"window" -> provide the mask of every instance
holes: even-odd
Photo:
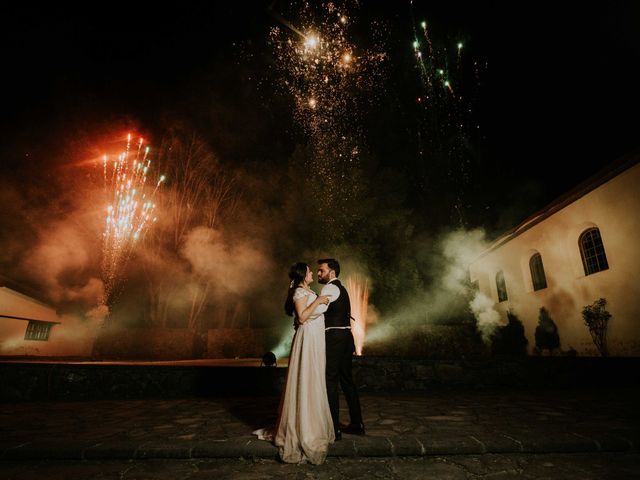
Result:
[[[500,302],[508,300],[506,286],[503,273],[504,272],[500,271],[496,274],[496,283],[499,303]]]
[[[47,341],[49,336],[50,330],[54,323],[45,322],[39,321],[29,321],[26,331],[24,339],[27,340],[32,340]]]
[[[540,253],[535,253],[530,259],[529,263],[531,275],[533,286],[534,291],[540,290],[546,288],[547,288],[547,284],[542,260]]]
[[[579,240],[579,244],[585,275],[589,275],[609,268],[605,252],[600,233],[598,228],[591,228],[581,233]]]

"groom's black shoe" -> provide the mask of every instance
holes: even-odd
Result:
[[[364,426],[361,422],[360,424],[350,424],[342,428],[342,432],[349,434],[358,435],[365,435],[365,430]]]
[[[335,433],[335,441],[338,441],[342,440],[342,434],[341,430],[336,430]]]

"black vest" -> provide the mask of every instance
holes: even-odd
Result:
[[[327,310],[324,315],[325,317],[325,328],[334,327],[350,327],[350,318],[351,312],[349,295],[344,287],[339,280],[335,280],[330,283],[336,286],[340,289],[340,294],[337,300],[330,302]]]

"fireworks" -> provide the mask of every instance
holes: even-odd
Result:
[[[333,211],[339,209],[340,203],[356,193],[344,189],[343,183],[353,168],[357,167],[364,142],[359,117],[363,101],[372,101],[377,93],[375,86],[386,55],[358,47],[349,37],[349,28],[354,22],[353,15],[344,7],[339,7],[334,3],[321,4],[315,11],[309,2],[305,2],[299,14],[299,20],[296,26],[276,15],[282,26],[272,28],[270,39],[274,49],[280,85],[295,101],[294,118],[306,134],[315,156],[309,165],[310,173],[321,179],[313,186],[319,190],[314,195],[323,197],[323,207]]]
[[[149,227],[157,220],[154,199],[156,192],[165,179],[164,175],[160,176],[152,190],[146,183],[150,175],[151,161],[149,157],[149,147],[145,145],[141,137],[132,151],[131,144],[131,134],[127,138],[126,150],[111,161],[106,154],[103,158],[105,189],[110,202],[106,208],[105,229],[103,235],[103,279],[105,286],[105,304],[114,292],[118,277],[126,263],[135,245],[141,238]]]
[[[462,57],[467,46],[461,41],[433,42],[430,25],[426,20],[417,24],[414,19],[413,38],[412,44],[416,68],[420,75],[420,84],[421,90],[415,102],[420,106],[417,129],[420,160],[416,164],[416,178],[422,195],[428,196],[429,192],[423,192],[426,185],[430,185],[432,189],[449,192],[452,197],[449,201],[452,209],[449,221],[454,219],[464,227],[465,189],[470,180],[470,134],[468,126],[474,110],[470,103],[473,99],[473,92],[469,92],[469,87],[475,87],[463,79],[470,78],[469,70],[470,64]],[[475,78],[478,82],[478,63],[473,63]],[[447,177],[435,178],[443,172]],[[439,197],[439,202],[445,202],[443,198]]]
[[[357,275],[352,275],[346,278],[346,286],[349,293],[351,306],[352,326],[352,331],[356,348],[356,355],[362,355],[367,324],[368,302],[369,291],[368,290],[368,284],[367,279]]]
[[[302,127],[307,131],[316,147],[325,148],[334,140],[340,137],[336,132],[350,124],[355,113],[350,107],[356,107],[356,93],[371,90],[371,75],[384,58],[384,54],[376,54],[357,47],[348,37],[349,17],[332,3],[325,4],[319,12],[313,12],[308,3],[303,6],[300,16],[301,28],[296,28],[287,22],[281,21],[289,28],[274,27],[271,32],[271,41],[275,49],[278,67],[282,76],[282,84],[295,100],[297,109],[296,116]],[[315,99],[312,106],[310,99]]]

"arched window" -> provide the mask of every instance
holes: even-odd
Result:
[[[499,302],[506,301],[508,299],[507,294],[506,286],[503,273],[504,272],[500,271],[496,275],[496,284]]]
[[[589,275],[609,268],[604,248],[600,234],[599,229],[594,227],[587,230],[582,233],[579,238],[579,244],[585,275]]]
[[[540,290],[546,288],[547,284],[542,260],[540,253],[535,253],[530,259],[529,264],[533,286],[534,291]]]

